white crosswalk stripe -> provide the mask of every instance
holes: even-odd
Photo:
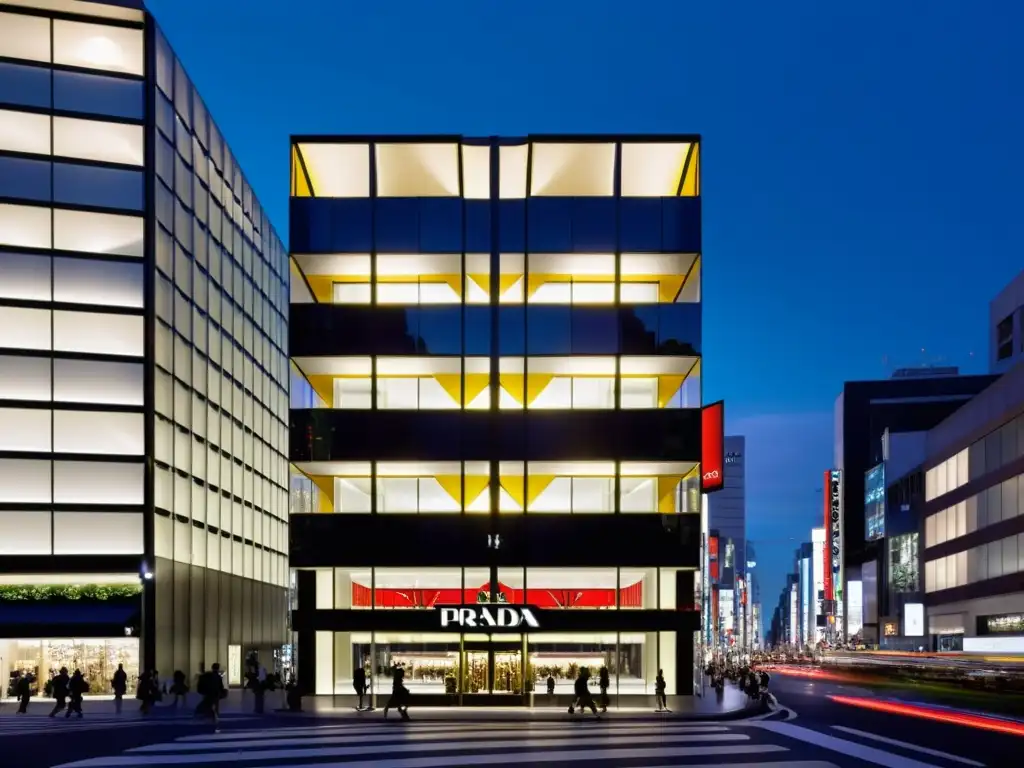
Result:
[[[53,718],[43,715],[15,716],[0,717],[0,740],[18,736],[33,735],[49,732],[58,733],[77,731],[87,731],[159,726],[179,726],[194,723],[202,723],[207,721],[198,721],[191,718],[171,718],[167,717],[155,718],[103,716],[98,717],[66,718],[62,715]]]
[[[600,722],[401,722],[365,721],[331,725],[238,730],[188,735],[171,741],[138,747],[117,755],[90,758],[67,763],[57,768],[159,768],[163,766],[222,766],[226,768],[458,768],[463,766],[587,764],[587,768],[642,766],[646,768],[725,766],[732,768],[838,768],[834,763],[817,760],[800,761],[762,730],[711,724],[607,720]]]

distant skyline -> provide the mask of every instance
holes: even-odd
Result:
[[[895,4],[872,0],[850,6],[801,0],[782,4],[585,1],[494,3],[454,0],[359,3],[334,0],[148,0],[152,9],[200,90],[280,234],[287,234],[288,136],[293,133],[459,133],[480,135],[549,132],[700,132],[703,144],[705,396],[726,401],[727,432],[748,437],[748,537],[757,547],[765,605],[779,595],[795,548],[806,539],[820,504],[820,474],[831,462],[832,406],[845,380],[883,378],[894,368],[930,362],[958,365],[965,374],[985,371],[988,300],[1021,269],[1024,159],[1023,51],[1017,39],[1024,17],[1021,4]]]

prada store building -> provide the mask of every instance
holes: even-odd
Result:
[[[363,667],[377,702],[389,696],[397,667],[419,704],[565,704],[580,669],[609,668],[613,703],[653,707],[657,672],[663,670],[669,695],[692,695],[700,617],[701,463],[700,144],[695,136],[472,138],[432,137],[293,137],[291,207],[291,431],[290,550],[293,642],[299,683],[307,693],[352,698],[353,671]]]

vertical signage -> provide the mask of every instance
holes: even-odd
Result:
[[[709,566],[709,575],[711,583],[716,583],[719,578],[719,564],[718,560],[719,546],[719,540],[717,536],[712,536],[708,538]]]
[[[724,401],[718,401],[702,408],[701,468],[702,488],[703,493],[709,493],[721,490],[724,486],[724,466],[725,462],[724,447]]]
[[[826,470],[824,474],[823,496],[824,500],[824,522],[825,536],[823,556],[824,566],[823,581],[824,600],[829,601],[834,600],[834,592],[832,562],[832,538],[833,532],[831,518],[831,471]]]
[[[831,541],[830,560],[826,565],[826,571],[831,571],[835,605],[835,616],[841,619],[844,615],[843,604],[843,591],[842,514],[842,470],[831,470],[829,474],[828,497],[830,520]],[[843,621],[836,621],[836,627],[843,628]],[[843,634],[840,629],[839,636]]]

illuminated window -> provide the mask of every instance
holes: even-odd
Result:
[[[53,278],[54,301],[69,303],[142,308],[144,297],[144,278],[143,265],[139,263],[113,262],[85,259],[55,258]]]
[[[456,254],[406,255],[381,254],[377,256],[377,300],[379,304],[460,304],[463,285],[461,255]]]
[[[655,143],[623,143],[621,153],[621,193],[623,197],[673,197],[679,194],[683,186],[684,176],[690,156],[691,145],[687,143],[659,142]]]
[[[357,198],[370,196],[370,159],[369,144],[346,144],[306,143],[292,146],[292,195],[300,197]]]
[[[499,150],[500,171],[499,192],[501,199],[524,199],[527,195],[527,172],[529,149],[528,144],[501,146]]]
[[[615,145],[602,143],[534,143],[532,149],[531,187],[530,194],[534,196],[611,196],[614,192],[614,169]]]
[[[142,30],[59,20],[54,20],[53,27],[54,63],[141,76],[145,73],[144,49],[144,35]]]
[[[49,115],[43,115],[5,110],[0,110],[0,150],[47,155],[50,154],[50,119]]]
[[[54,555],[91,555],[140,554],[144,553],[143,536],[143,515],[139,513],[93,512],[54,512]]]
[[[60,351],[84,353],[135,356],[142,356],[144,348],[143,339],[143,320],[141,316],[84,312],[55,311],[54,316],[54,349]]]
[[[81,462],[57,461],[53,464],[53,504],[114,505],[142,504],[144,496],[145,465],[114,462]]]
[[[0,451],[49,452],[51,447],[51,411],[47,409],[28,409],[0,408]]]
[[[54,155],[139,166],[144,164],[144,130],[142,126],[62,117],[55,117],[53,125]]]
[[[381,197],[443,197],[460,195],[458,145],[446,143],[393,143],[395,144],[376,144],[377,194]]]
[[[45,460],[0,459],[0,503],[51,503],[51,461]]]
[[[51,61],[50,30],[50,20],[44,17],[6,13],[0,13],[0,56],[18,59],[46,62]]]
[[[49,207],[42,207],[0,204],[0,245],[20,247],[51,248],[51,211]]]
[[[490,199],[490,146],[462,145],[461,149],[462,155],[463,194],[466,199]]]
[[[52,553],[51,538],[51,515],[49,511],[41,512],[5,511],[0,513],[0,555],[48,555]]]
[[[47,401],[51,400],[50,358],[44,357],[0,356],[0,400]],[[0,334],[0,346],[4,346],[1,332]],[[0,322],[3,322],[2,311],[0,309]]]
[[[377,466],[377,493],[378,511],[382,513],[426,513],[459,512],[463,508],[460,502],[462,466],[457,462],[379,462]]]
[[[5,347],[17,349],[40,350],[49,350],[51,346],[51,314],[49,310],[9,307],[0,306],[0,348]]]
[[[0,298],[23,300],[50,301],[51,297],[51,259],[47,256],[4,252],[0,252]]]
[[[693,357],[658,356],[623,356],[620,363],[621,387],[620,403],[622,409],[651,408],[700,408],[700,359]]]
[[[83,454],[144,455],[144,420],[142,414],[92,411],[73,411],[59,410],[54,412],[53,426],[54,442],[54,451],[61,453]]]
[[[658,513],[667,514],[700,512],[700,493],[697,466],[696,462],[622,462],[620,469],[620,511],[624,513]]]
[[[56,209],[54,213],[54,247],[63,250],[102,254],[142,257],[144,253],[144,221],[143,217]]]

